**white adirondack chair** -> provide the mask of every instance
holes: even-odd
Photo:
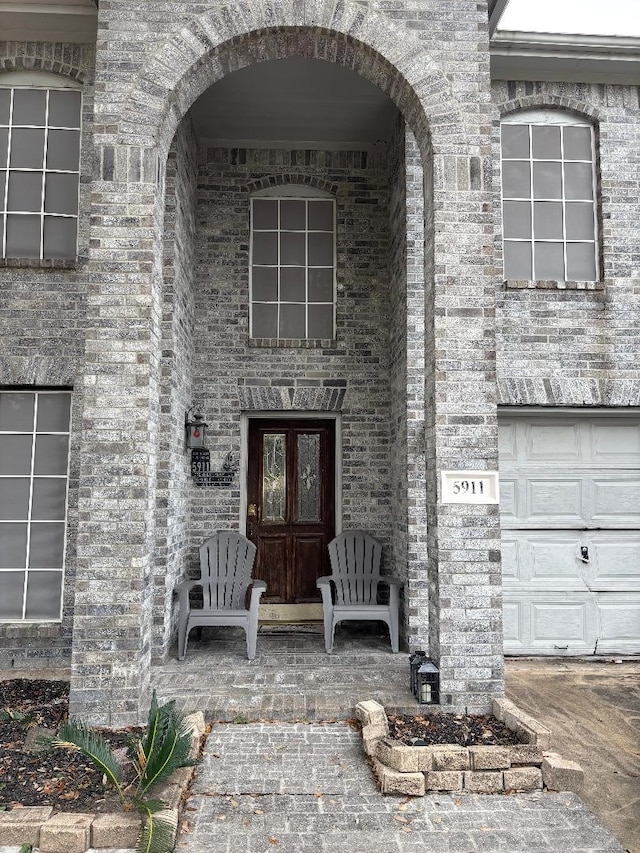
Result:
[[[379,620],[388,624],[393,654],[399,652],[399,592],[402,582],[392,577],[380,575],[382,547],[378,540],[361,530],[350,530],[339,535],[328,544],[332,575],[318,578],[317,585],[322,594],[324,621],[325,647],[328,654],[332,653],[336,623],[348,620]],[[389,588],[389,604],[377,604],[378,584],[387,584]]]
[[[235,532],[217,532],[200,546],[200,578],[181,582],[176,586],[179,602],[178,641],[178,660],[185,660],[189,632],[195,627],[214,626],[238,626],[245,629],[248,659],[254,659],[256,652],[258,621],[258,611],[260,598],[266,589],[266,582],[259,580],[252,580],[251,575],[256,553],[256,546],[244,536]],[[189,592],[196,587],[202,587],[203,608],[191,608]],[[247,589],[252,584],[249,610],[245,605]]]

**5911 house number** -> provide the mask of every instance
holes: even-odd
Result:
[[[464,470],[466,471],[441,471],[441,503],[476,504],[495,504],[499,503],[498,486],[498,473],[493,471]]]

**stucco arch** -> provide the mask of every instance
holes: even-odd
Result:
[[[459,127],[462,121],[462,110],[454,95],[449,81],[430,55],[424,43],[404,29],[398,29],[386,18],[349,0],[338,5],[330,0],[319,0],[302,6],[288,1],[276,8],[257,4],[231,3],[194,18],[156,52],[136,79],[123,107],[120,129],[120,143],[150,147],[159,146],[166,151],[180,121],[195,100],[208,88],[227,74],[258,62],[293,56],[334,62],[354,71],[384,91],[398,107],[414,133],[424,154],[428,151],[430,135],[439,150],[461,150]]]

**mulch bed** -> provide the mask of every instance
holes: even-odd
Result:
[[[53,734],[67,717],[69,686],[67,682],[42,680],[16,679],[0,682],[0,809],[21,806],[51,806],[57,811],[93,813],[119,811],[121,807],[116,795],[102,783],[102,775],[94,766],[80,755],[61,749],[42,750],[37,742],[38,727],[49,729]],[[125,746],[128,738],[141,729],[104,730],[103,734],[115,749]],[[36,741],[34,748],[28,746],[31,741]]]
[[[388,715],[391,738],[408,745],[456,744],[462,746],[489,745],[508,745],[521,743],[515,733],[494,717],[490,715],[456,715],[435,713],[428,715]]]

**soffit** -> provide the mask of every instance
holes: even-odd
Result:
[[[0,0],[0,33],[3,40],[14,41],[42,41],[84,43],[94,43],[96,39],[97,21],[97,3],[92,0],[65,0],[59,3],[45,2],[41,0]]]
[[[520,80],[593,83],[611,83],[625,85],[640,85],[640,39],[636,37],[570,35],[560,34],[499,31],[492,38],[490,46],[491,78],[498,80]]]
[[[286,147],[293,141],[298,146],[322,146],[330,148],[360,148],[388,142],[398,115],[397,108],[383,92],[355,73],[329,62],[291,58],[260,63],[228,75],[205,92],[192,107],[191,116],[198,139],[213,141],[217,144],[269,144],[273,147]]]

